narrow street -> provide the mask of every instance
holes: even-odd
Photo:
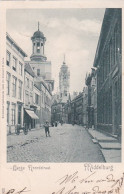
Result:
[[[43,128],[30,131],[26,136],[22,133],[19,135],[11,135],[7,136],[7,143],[8,141],[7,150],[7,162],[63,162],[105,162],[101,152],[98,145],[97,144],[93,144],[92,140],[86,129],[82,127],[77,125],[73,126],[68,124],[64,124],[63,126],[54,127],[50,127],[50,131],[51,137],[45,137],[45,133]]]

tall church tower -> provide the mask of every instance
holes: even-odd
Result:
[[[35,32],[34,33],[32,37],[31,36],[32,44],[32,53],[31,58],[30,56],[31,61],[46,61],[47,58],[45,57],[44,52],[44,47],[46,39],[47,38],[43,36],[45,35],[39,30],[39,21],[38,23],[38,30]]]
[[[51,91],[53,91],[54,85],[54,80],[51,79],[51,61],[47,61],[47,57],[45,55],[45,51],[44,53],[45,47],[46,37],[44,35],[39,29],[39,21],[38,23],[38,29],[35,33],[34,31],[32,38],[31,36],[32,44],[32,55],[30,57],[30,61],[27,61],[30,65],[35,73],[36,79],[41,81],[44,80],[47,84],[49,87]]]
[[[70,78],[70,73],[68,69],[68,67],[65,62],[65,58],[64,61],[60,69],[59,78],[59,84],[60,96],[60,100],[61,98],[63,102],[63,100],[66,101],[67,101],[69,96],[69,92]]]

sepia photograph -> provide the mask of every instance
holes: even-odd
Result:
[[[79,8],[29,9],[7,9],[6,14],[6,107],[7,163],[26,163],[31,162],[44,163],[81,163],[85,162],[94,163],[122,163],[122,158],[121,154],[122,146],[122,58],[122,8]]]

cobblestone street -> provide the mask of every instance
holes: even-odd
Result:
[[[85,128],[76,125],[74,126],[68,124],[64,124],[63,126],[54,127],[50,127],[50,129],[51,137],[45,137],[45,133],[43,128],[30,131],[26,136],[22,133],[19,135],[11,135],[7,136],[7,162],[105,162],[101,152],[98,145],[93,143],[90,136]]]

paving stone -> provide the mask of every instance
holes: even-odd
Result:
[[[91,137],[86,129],[82,127],[77,125],[73,126],[68,124],[64,124],[63,126],[54,127],[50,127],[50,129],[51,137],[45,137],[45,134],[44,129],[38,129],[31,131],[26,135],[22,133],[18,136],[15,135],[7,136],[7,145],[9,146],[13,146],[13,150],[8,147],[7,152],[8,150],[7,157],[7,162],[61,162],[105,162],[104,158],[100,149],[98,145],[93,143]],[[36,139],[33,138],[38,138]]]

